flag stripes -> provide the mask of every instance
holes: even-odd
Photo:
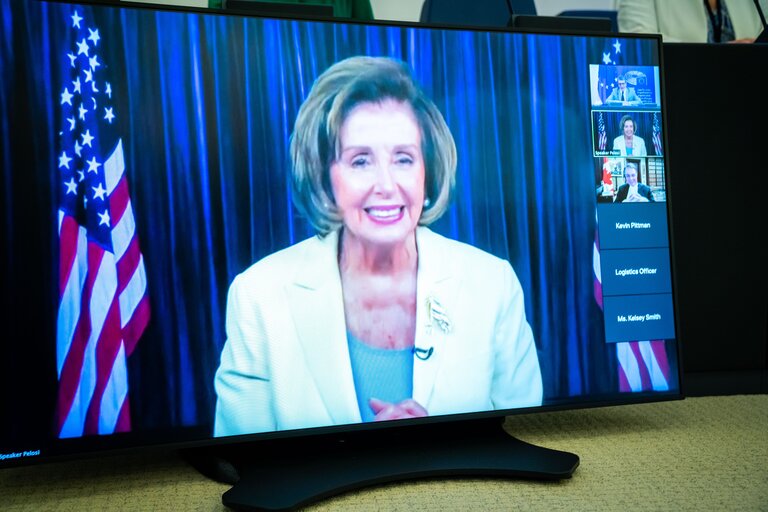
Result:
[[[110,234],[114,253],[87,238],[87,230],[71,217],[60,212],[61,273],[63,281],[59,317],[58,345],[60,390],[59,397],[59,435],[64,438],[92,434],[105,434],[128,429],[130,424],[124,405],[128,392],[126,358],[132,351],[149,320],[149,306],[146,291],[146,275],[135,227],[124,169],[121,140],[103,166],[111,189],[108,199],[110,217],[119,221]]]

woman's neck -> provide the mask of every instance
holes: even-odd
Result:
[[[404,241],[391,244],[376,244],[364,242],[346,230],[342,230],[340,238],[339,259],[340,270],[345,274],[394,275],[416,271],[418,262],[415,233],[410,234]]]
[[[340,238],[339,261],[347,331],[366,345],[386,349],[401,349],[413,347],[415,338],[417,271],[418,261],[415,238],[412,232],[403,243],[384,246],[380,244],[365,244],[344,229]]]

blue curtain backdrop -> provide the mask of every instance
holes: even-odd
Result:
[[[135,430],[210,425],[215,401],[213,378],[224,341],[225,294],[234,276],[265,255],[312,235],[311,227],[292,208],[287,147],[296,113],[316,77],[335,61],[358,54],[393,56],[410,63],[418,80],[443,113],[458,145],[459,165],[453,206],[433,229],[510,260],[521,281],[543,371],[546,403],[568,402],[578,395],[612,395],[617,389],[615,350],[604,343],[601,314],[594,301],[592,259],[595,224],[594,169],[588,66],[599,63],[614,40],[590,38],[295,22],[105,7],[77,8],[87,24],[101,27],[101,57],[108,67],[124,133],[125,157],[133,205],[148,276],[152,321],[129,361],[132,416]],[[36,326],[16,332],[46,342],[23,353],[3,353],[5,362],[31,355],[36,364],[38,407],[52,406],[56,382],[54,352],[57,278],[56,217],[58,183],[55,177],[61,68],[68,64],[64,45],[74,6],[0,0],[2,29],[0,106],[3,122],[0,155],[3,166],[2,238],[5,247],[3,276],[11,279],[3,291],[4,316],[36,319]],[[655,49],[645,41],[621,40],[624,61],[657,66]],[[24,289],[25,306],[18,304],[18,290]]]

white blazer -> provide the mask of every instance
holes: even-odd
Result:
[[[701,0],[619,0],[617,8],[618,12],[618,24],[620,32],[651,33],[661,33],[664,42],[676,42],[707,43],[708,16]],[[758,13],[752,0],[724,0],[730,16],[737,39],[755,37],[760,34],[762,27]],[[768,1],[760,0],[760,4],[766,15],[768,15]]]
[[[361,422],[349,355],[340,276],[337,262],[338,231],[321,239],[316,236],[262,259],[235,278],[229,290],[226,323],[227,337],[215,379],[217,398],[214,435],[219,436],[357,423]],[[534,339],[525,317],[522,288],[509,263],[471,246],[447,239],[421,226],[416,234],[418,252],[416,348],[434,348],[428,360],[414,358],[413,398],[432,415],[506,409],[541,405],[543,393],[541,375]],[[427,300],[438,300],[452,325],[447,333],[428,314]]]
[[[647,156],[647,151],[644,139],[634,134],[633,139],[633,151],[631,156]],[[623,134],[614,139],[613,150],[619,150],[621,156],[627,156],[626,146]]]

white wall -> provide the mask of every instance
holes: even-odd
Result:
[[[616,10],[617,0],[535,0],[535,3],[538,15],[547,16],[554,16],[565,10],[583,9]]]
[[[371,0],[371,5],[373,9],[375,18],[383,20],[418,21],[424,0]]]
[[[418,21],[420,13],[424,0],[371,0],[375,18],[408,21]],[[544,16],[554,16],[565,10],[576,9],[593,9],[612,10],[616,8],[616,0],[535,0],[537,14]],[[471,0],[481,2],[485,0]]]

